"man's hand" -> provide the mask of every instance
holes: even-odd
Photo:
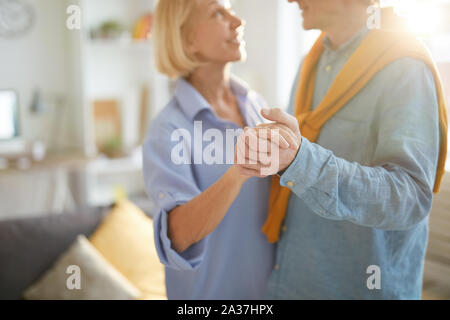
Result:
[[[259,125],[257,128],[251,129],[246,128],[243,134],[239,137],[236,149],[236,154],[235,161],[242,174],[252,176],[263,177],[276,174],[285,169],[292,163],[296,156],[301,145],[302,138],[298,124],[297,119],[279,109],[266,110],[261,111],[262,117],[275,122]]]

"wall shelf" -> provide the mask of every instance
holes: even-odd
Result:
[[[71,86],[73,99],[82,108],[77,108],[78,128],[79,137],[85,157],[97,159],[89,162],[79,171],[78,182],[80,193],[80,203],[88,205],[98,205],[111,203],[114,199],[114,189],[119,186],[131,195],[144,192],[141,157],[129,157],[118,159],[109,159],[98,155],[95,140],[95,132],[93,110],[93,102],[97,100],[114,100],[118,102],[122,119],[121,125],[123,146],[125,150],[136,150],[141,141],[139,129],[142,101],[142,93],[145,88],[148,93],[145,122],[149,124],[153,118],[167,103],[170,97],[170,80],[157,72],[153,65],[151,40],[134,40],[131,35],[138,19],[153,11],[156,0],[66,0],[67,3],[79,5],[82,13],[82,30],[68,33],[69,48],[73,82]],[[92,31],[107,21],[113,21],[125,27],[125,36],[116,39],[100,38],[91,38]]]
[[[153,11],[156,0],[65,0],[69,3],[79,5],[81,9],[83,22],[81,30],[74,32],[68,32],[71,66],[73,75],[72,94],[76,105],[81,105],[77,116],[80,122],[78,133],[82,148],[86,156],[92,157],[97,155],[95,140],[95,134],[93,112],[93,100],[113,99],[119,102],[122,119],[122,130],[129,138],[135,134],[129,135],[130,131],[136,129],[135,123],[141,109],[141,94],[145,87],[148,92],[147,109],[147,124],[170,99],[170,80],[156,71],[153,65],[151,40],[134,40],[131,36],[133,29],[139,18]],[[91,31],[107,21],[113,21],[125,27],[127,36],[116,39],[91,38]],[[132,141],[126,137],[125,146],[127,150],[140,141],[136,138]]]
[[[116,48],[121,49],[136,49],[151,50],[152,44],[150,40],[144,40],[122,39],[91,39],[87,41],[88,45],[92,47],[96,47],[112,49]]]

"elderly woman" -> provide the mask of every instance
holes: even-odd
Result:
[[[261,230],[267,215],[270,178],[255,177],[255,172],[248,172],[233,164],[236,132],[240,133],[245,126],[254,127],[264,121],[259,112],[264,105],[264,101],[241,81],[230,75],[230,63],[242,60],[245,54],[244,43],[242,39],[243,21],[236,16],[227,0],[160,0],[155,13],[154,44],[156,64],[160,72],[177,79],[174,97],[151,124],[144,146],[144,174],[147,191],[159,207],[154,216],[155,241],[160,260],[165,266],[167,294],[169,299],[263,299],[269,276],[274,265],[275,246],[267,242]]]

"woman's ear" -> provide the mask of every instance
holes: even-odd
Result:
[[[195,56],[198,51],[196,38],[193,30],[190,30],[190,31],[186,33],[185,40],[185,50],[186,50],[188,55],[191,56]]]

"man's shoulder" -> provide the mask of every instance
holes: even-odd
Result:
[[[424,98],[434,98],[436,94],[436,88],[433,73],[426,63],[422,60],[410,57],[405,57],[396,60],[388,64],[373,77],[367,86],[367,93],[371,92],[381,102],[388,105],[403,103],[406,101],[410,102],[415,99],[418,101]]]
[[[422,80],[425,78],[432,79],[433,75],[430,69],[424,61],[422,60],[411,57],[406,57],[395,60],[382,69],[377,76],[377,78],[385,83],[397,84],[398,85],[406,81],[417,80]]]

